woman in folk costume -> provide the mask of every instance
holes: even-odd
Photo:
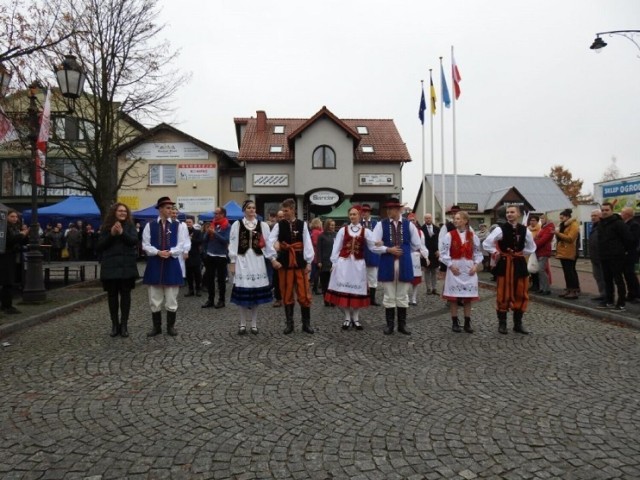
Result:
[[[469,227],[469,214],[464,211],[460,211],[454,215],[454,229],[447,233],[441,244],[440,261],[447,266],[443,296],[449,303],[452,320],[452,329],[455,333],[461,331],[458,315],[458,301],[462,299],[464,306],[464,332],[473,333],[471,326],[471,301],[479,300],[478,291],[478,279],[477,272],[482,264],[483,257],[479,239]]]
[[[426,260],[422,258],[421,254],[419,250],[414,250],[411,252],[414,277],[411,283],[412,285],[409,296],[410,296],[409,303],[410,306],[417,306],[417,293],[422,280],[422,271],[423,263],[426,267]],[[426,249],[424,234],[421,229],[421,227],[417,221],[414,213],[410,213],[407,218],[416,228],[422,244]]]
[[[242,207],[244,218],[232,224],[230,234],[229,254],[230,262],[229,271],[235,277],[230,301],[240,307],[240,324],[238,334],[246,334],[246,318],[251,317],[251,334],[258,334],[257,315],[258,306],[272,301],[272,294],[264,256],[270,231],[267,223],[259,221],[256,215],[256,205],[252,200],[246,200]]]
[[[340,307],[344,314],[342,329],[347,330],[352,324],[358,331],[363,329],[359,319],[359,309],[370,306],[370,299],[367,281],[367,273],[364,255],[365,243],[371,248],[375,246],[372,232],[360,224],[360,206],[353,206],[348,211],[350,223],[339,230],[335,239],[331,256],[332,271],[327,292],[325,296],[325,300]]]

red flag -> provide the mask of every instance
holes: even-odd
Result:
[[[453,50],[452,52],[452,73],[454,88],[454,92],[456,100],[460,97],[461,91],[459,83],[461,80],[461,76],[453,55]]]
[[[12,123],[2,108],[0,106],[0,144],[16,140],[18,140],[18,135]]]
[[[43,111],[40,118],[40,124],[39,133],[36,145],[36,157],[34,160],[36,163],[36,185],[44,185],[43,171],[45,167],[47,146],[50,130],[51,103],[50,98],[50,91],[48,88],[45,100]]]

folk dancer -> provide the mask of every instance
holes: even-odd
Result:
[[[497,282],[497,304],[496,309],[499,322],[499,333],[507,335],[507,311],[513,310],[514,326],[513,330],[518,333],[525,334],[530,333],[523,327],[523,316],[527,309],[528,303],[528,271],[525,256],[535,252],[536,247],[531,234],[527,227],[518,223],[521,215],[519,206],[509,205],[506,209],[506,222],[497,226],[483,242],[483,248],[495,256],[497,261],[494,271]]]
[[[160,197],[157,202],[156,207],[159,211],[158,218],[146,224],[143,233],[142,244],[147,257],[147,264],[142,283],[148,285],[149,301],[152,314],[153,329],[146,335],[152,337],[161,333],[162,316],[161,312],[163,304],[167,312],[167,333],[171,336],[177,336],[175,327],[178,304],[177,299],[179,289],[183,282],[183,277],[179,258],[184,252],[190,250],[186,246],[189,240],[187,227],[183,224],[172,221],[171,212],[174,204],[169,197]]]

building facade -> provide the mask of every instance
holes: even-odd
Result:
[[[266,217],[271,213],[277,211],[282,200],[290,197],[296,199],[299,217],[306,219],[327,214],[345,200],[355,203],[368,203],[378,215],[385,198],[393,194],[401,196],[402,188],[402,165],[412,159],[392,120],[388,119],[340,119],[324,106],[312,118],[267,118],[265,111],[258,111],[256,117],[234,119],[239,150],[238,159],[246,168],[246,194],[256,202],[259,213]]]

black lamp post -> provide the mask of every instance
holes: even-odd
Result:
[[[37,194],[37,170],[38,166],[36,161],[37,149],[37,142],[40,130],[39,111],[37,104],[37,92],[40,87],[35,83],[29,87],[29,106],[27,110],[29,127],[29,138],[31,146],[31,222],[28,251],[26,255],[26,265],[25,286],[23,292],[23,303],[38,303],[46,300],[46,293],[43,276],[43,256],[39,246],[39,232]],[[85,78],[85,74],[73,55],[66,55],[61,65],[55,67],[55,71],[60,90],[63,96],[71,101],[67,103],[68,113],[73,112],[75,105],[75,100],[81,95]]]
[[[607,43],[599,36],[604,35],[619,35],[624,37],[631,41],[640,51],[640,46],[634,38],[636,35],[640,34],[640,30],[619,30],[617,31],[611,31],[596,33],[596,37],[590,47],[594,52],[599,53],[601,49],[607,46]]]

